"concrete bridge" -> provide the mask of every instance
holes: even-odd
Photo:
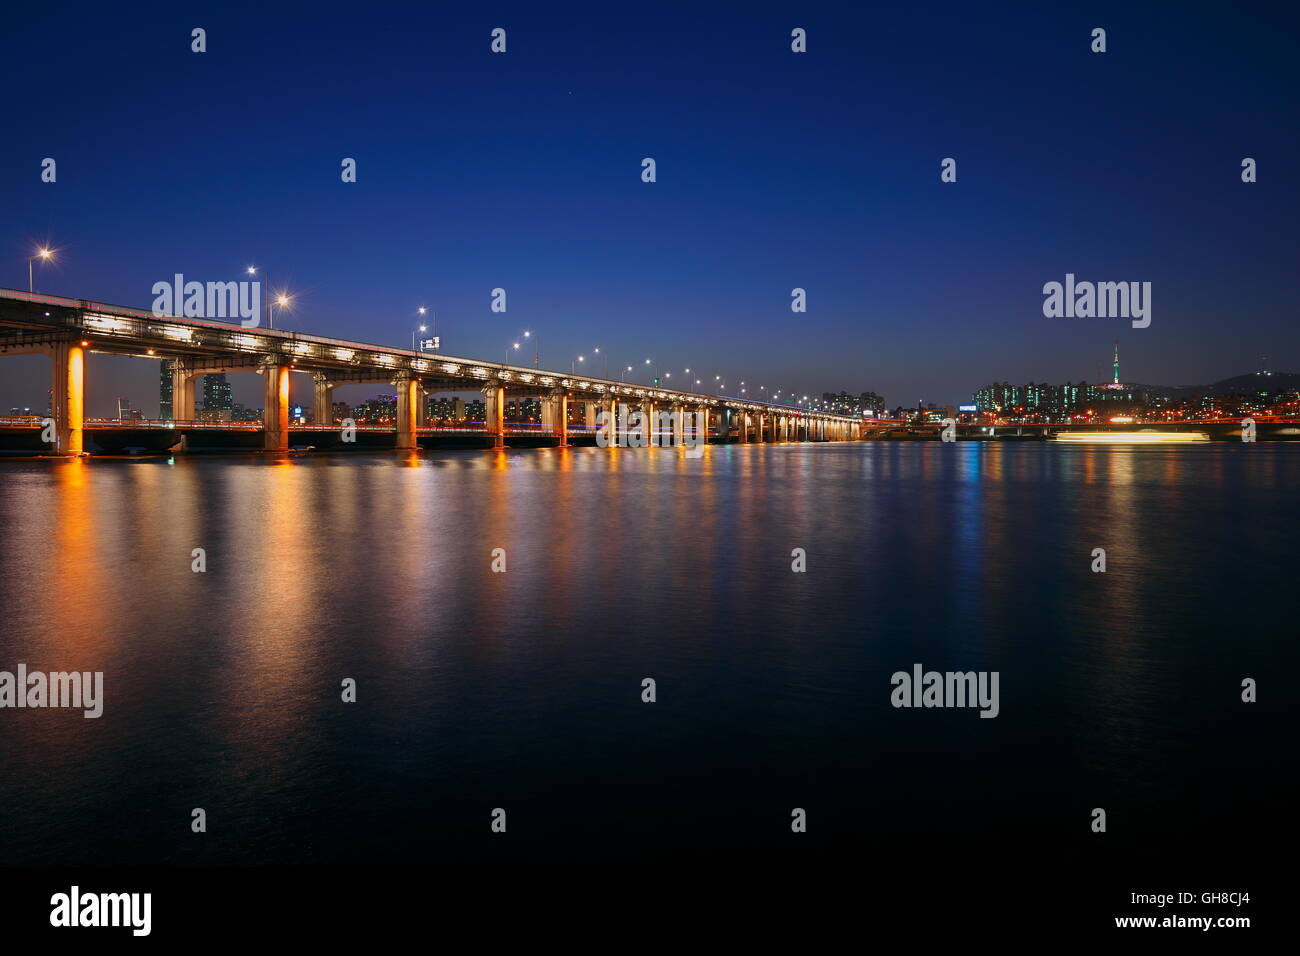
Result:
[[[335,441],[342,427],[333,416],[333,390],[341,385],[371,383],[392,386],[398,393],[395,425],[357,426],[358,435],[391,437],[390,448],[415,449],[423,439],[441,436],[475,437],[500,448],[512,434],[562,446],[579,441],[594,441],[599,410],[639,409],[653,422],[661,411],[702,414],[711,441],[848,441],[863,438],[861,420],[785,405],[630,384],[596,378],[263,328],[247,328],[224,322],[173,317],[89,301],[0,289],[0,355],[37,354],[48,356],[52,364],[54,449],[60,455],[83,455],[87,431],[177,432],[179,442],[216,432],[243,438],[269,450],[283,450],[321,435]],[[171,362],[173,417],[165,421],[129,422],[86,418],[83,410],[88,356],[93,353],[109,353]],[[253,371],[263,377],[263,415],[260,423],[198,421],[194,385],[205,374]],[[478,391],[484,396],[485,422],[452,427],[427,423],[427,394]],[[312,424],[290,424],[289,376],[295,372],[311,374],[315,393]],[[541,423],[506,422],[507,400],[536,397],[541,407]],[[0,429],[40,430],[43,416],[0,419]],[[680,444],[683,435],[675,428],[663,443]]]

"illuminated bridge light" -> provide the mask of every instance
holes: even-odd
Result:
[[[1109,444],[1147,444],[1209,442],[1209,435],[1203,432],[1171,432],[1139,431],[1137,432],[1066,432],[1055,435],[1053,439],[1059,442]]]
[[[193,333],[191,329],[182,327],[167,326],[163,328],[162,332],[167,337],[173,340],[187,342],[192,339]]]
[[[428,369],[428,365],[427,361],[421,359],[417,359],[412,361],[412,367],[421,371]]]
[[[395,360],[393,356],[385,354],[381,354],[374,357],[375,362],[382,365],[390,365],[394,364]]]
[[[544,385],[553,385],[556,381],[553,377],[547,376],[542,376],[540,382]]]
[[[520,374],[520,380],[526,383],[530,383],[534,381],[535,376],[525,373],[527,374]]]
[[[255,337],[247,335],[234,336],[234,343],[236,347],[249,350],[256,349],[258,341]]]
[[[457,365],[448,363],[444,363],[441,368],[447,372],[453,374],[458,374],[460,367]]]
[[[470,368],[470,374],[476,377],[484,378],[488,377],[488,372],[486,368],[480,367]]]
[[[92,326],[97,330],[114,332],[120,331],[125,327],[123,323],[113,317],[99,314],[90,314],[85,316],[86,323]]]
[[[343,361],[351,361],[355,354],[353,350],[340,348],[334,350],[335,357]]]

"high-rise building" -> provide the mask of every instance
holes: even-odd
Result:
[[[173,420],[173,384],[172,361],[163,359],[160,363],[160,419],[166,421]]]
[[[233,399],[231,386],[225,374],[209,374],[202,377],[202,406],[205,411],[227,411],[233,409]]]

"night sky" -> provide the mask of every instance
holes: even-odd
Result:
[[[37,290],[148,309],[153,284],[178,272],[200,281],[236,280],[253,263],[296,295],[285,328],[408,347],[419,304],[434,309],[445,352],[500,361],[524,328],[541,335],[542,366],[561,368],[598,345],[615,370],[651,357],[661,373],[690,367],[751,389],[880,391],[891,405],[964,402],[987,381],[1094,380],[1119,338],[1125,380],[1170,385],[1208,382],[1259,368],[1300,371],[1297,96],[1294,17],[1257,4],[1136,11],[1127,4],[984,5],[736,4],[719,11],[657,2],[644,4],[159,5],[155,8],[30,3],[6,11],[4,75],[9,121],[0,160],[0,286],[25,289],[30,249],[47,241],[60,250],[57,264],[37,270]],[[1152,326],[1133,330],[1126,319],[1044,318],[1042,285],[1071,273],[1092,281],[1151,281]],[[104,414],[118,393],[156,414],[157,365],[96,357],[90,362],[90,414]],[[48,363],[14,357],[0,362],[0,407],[44,403]],[[256,376],[239,376],[235,399],[259,405]],[[488,52],[492,27],[507,29],[508,53]],[[791,288],[807,289],[808,313],[790,312]],[[1090,53],[1091,29],[1106,28],[1108,53]],[[189,52],[194,26],[207,29],[208,53]],[[808,53],[790,52],[792,28],[808,30]],[[958,160],[958,182],[940,183],[942,158]],[[57,159],[58,183],[40,182],[41,159]],[[1241,183],[1242,158],[1258,160],[1258,183]],[[507,289],[508,312],[489,311],[492,288]],[[340,182],[342,158],[357,159],[358,182]],[[642,157],[656,159],[658,182],[641,182]]]

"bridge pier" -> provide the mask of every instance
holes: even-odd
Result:
[[[266,358],[256,371],[264,377],[264,408],[263,415],[264,437],[264,449],[272,451],[287,451],[289,440],[289,381],[290,367],[273,358]]]
[[[52,362],[52,416],[55,424],[56,454],[68,456],[78,456],[84,453],[84,415],[85,349],[77,342],[59,342],[53,347]]]
[[[329,377],[326,373],[317,371],[312,374],[314,390],[314,400],[313,419],[315,425],[334,426],[333,409],[333,394],[336,386],[330,382]]]
[[[504,448],[504,422],[505,388],[499,380],[491,380],[481,387],[485,398],[485,426],[493,448]]]
[[[396,389],[396,449],[401,450],[410,450],[418,447],[416,428],[418,415],[417,402],[418,383],[409,372],[399,371],[390,382]]]
[[[195,381],[198,377],[191,362],[184,358],[171,359],[172,383],[172,417],[174,421],[193,421],[196,417]]]
[[[422,427],[427,425],[428,421],[428,410],[430,390],[425,385],[422,381],[418,381],[416,389],[416,423],[417,427]]]
[[[565,447],[569,444],[568,439],[568,394],[566,390],[558,388],[552,390],[541,402],[542,421],[545,431],[557,439],[557,447]]]

